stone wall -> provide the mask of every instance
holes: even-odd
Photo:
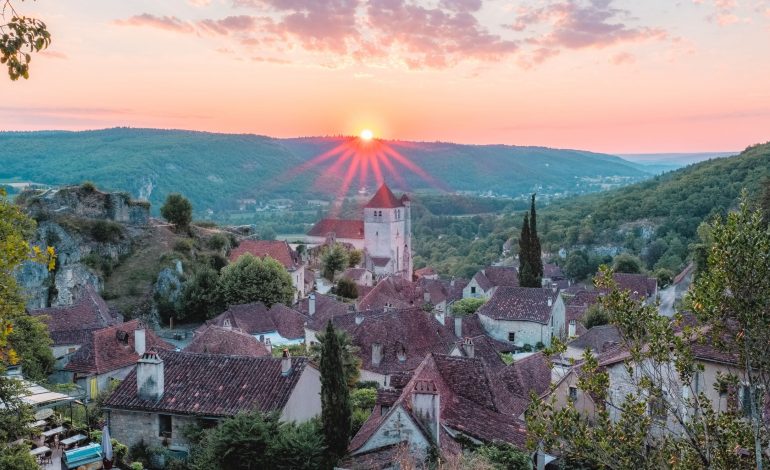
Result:
[[[110,430],[113,438],[130,447],[142,441],[149,447],[154,447],[163,445],[164,438],[159,435],[159,421],[157,413],[139,412],[120,410],[109,410],[109,417]],[[183,435],[185,426],[199,424],[195,417],[172,415],[172,435],[168,442],[169,446],[186,448],[190,445]]]
[[[133,201],[128,193],[109,193],[85,186],[72,186],[63,188],[47,190],[43,192],[33,191],[22,193],[19,197],[33,216],[42,213],[66,214],[84,218],[108,220],[133,225],[146,225],[149,221],[149,204],[143,201]]]

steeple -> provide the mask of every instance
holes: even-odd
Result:
[[[402,201],[397,198],[390,189],[384,182],[370,201],[366,204],[365,208],[393,208],[404,207]]]

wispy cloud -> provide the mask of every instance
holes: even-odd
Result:
[[[115,24],[123,26],[143,26],[150,27],[173,32],[186,33],[192,33],[196,30],[191,24],[180,19],[174,16],[158,16],[148,13],[138,14],[127,19],[119,19],[114,21]]]

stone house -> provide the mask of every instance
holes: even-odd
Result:
[[[514,287],[519,286],[518,275],[516,268],[512,267],[489,266],[476,273],[463,290],[463,298],[491,298],[496,288],[501,286]]]
[[[304,340],[304,325],[307,320],[306,316],[295,310],[282,304],[275,304],[269,308],[260,302],[248,303],[250,304],[232,305],[227,311],[208,321],[202,328],[208,325],[212,325],[227,329],[239,330],[253,336],[262,343],[269,343],[274,346],[301,344]]]
[[[187,425],[211,427],[220,420],[244,412],[277,412],[283,422],[304,422],[320,414],[321,409],[320,390],[320,373],[303,357],[292,358],[286,352],[282,358],[233,356],[166,351],[148,351],[139,360],[136,367],[106,401],[104,407],[108,414],[108,422],[114,438],[130,447],[142,441],[149,446],[166,445],[170,450],[187,451],[189,444],[182,432]]]
[[[631,294],[633,298],[640,300],[644,303],[656,301],[658,293],[657,279],[643,274],[613,273],[613,279],[620,290],[628,290]]]
[[[563,355],[564,360],[581,361],[587,348],[591,350],[592,354],[598,355],[620,343],[621,339],[619,331],[615,325],[602,325],[596,326],[588,330],[581,336],[567,343],[567,348]]]
[[[341,277],[349,280],[353,282],[360,287],[372,287],[374,282],[374,278],[372,272],[364,268],[349,268],[342,272]]]
[[[249,253],[254,256],[259,258],[270,257],[282,264],[290,275],[292,279],[292,284],[295,290],[295,302],[306,295],[305,273],[305,269],[298,254],[292,249],[286,241],[272,240],[242,240],[237,247],[232,250],[229,256],[230,262],[234,262],[245,253]]]
[[[94,400],[102,390],[108,390],[111,380],[123,380],[133,369],[140,356],[149,348],[165,349],[170,350],[175,348],[157,336],[137,319],[91,332],[87,342],[73,354],[64,371],[70,374],[70,381],[75,383],[86,391],[86,398]]]
[[[487,333],[493,338],[500,341],[507,341],[519,347],[529,346],[534,347],[541,343],[546,346],[550,346],[552,337],[564,338],[566,333],[565,328],[565,305],[559,293],[547,288],[531,288],[502,286],[497,288],[488,302],[481,306],[477,312],[479,320]]]

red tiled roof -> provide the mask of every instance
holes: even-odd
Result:
[[[500,286],[489,300],[480,307],[477,313],[496,320],[528,321],[547,324],[550,319],[553,304],[549,305],[548,301],[555,302],[557,298],[550,289]]]
[[[266,346],[255,338],[255,337],[241,331],[228,329],[213,325],[205,325],[194,332],[194,337],[192,341],[184,350],[186,352],[246,356],[258,357],[263,356],[270,356],[271,352]]]
[[[147,350],[152,348],[161,349],[174,349],[174,347],[157,336],[152,330],[147,328],[138,320],[131,321],[98,330],[92,332],[88,342],[84,343],[73,355],[69,363],[65,366],[65,370],[82,374],[101,374],[134,365],[139,358],[135,350],[135,329],[145,329],[145,346]],[[124,332],[126,340],[121,341],[118,337],[119,332]]]
[[[561,268],[555,264],[547,263],[543,265],[543,277],[548,278],[554,280],[559,280],[564,278],[564,274]]]
[[[315,313],[311,316],[308,309],[309,298],[301,299],[298,305],[297,309],[308,318],[308,326],[314,330],[319,331],[326,326],[327,321],[339,316],[350,314],[352,305],[338,300],[333,297],[315,292],[316,304],[316,308]]]
[[[358,306],[359,310],[366,310],[379,309],[389,306],[393,308],[410,308],[416,306],[422,305],[423,301],[422,294],[419,290],[417,284],[394,276],[388,276],[380,281],[377,285],[364,296],[359,299]]]
[[[621,290],[629,290],[633,296],[638,297],[647,298],[655,294],[657,286],[657,281],[655,278],[651,278],[643,274],[613,273],[613,279]]]
[[[47,308],[35,310],[28,312],[34,316],[42,316],[43,321],[47,324],[54,345],[58,346],[62,345],[81,344],[90,337],[88,331],[102,328],[122,322],[122,318],[111,311],[105,302],[92,286],[87,285],[81,298],[72,305]]]
[[[495,383],[499,383],[516,398],[514,408],[511,412],[516,415],[523,413],[529,403],[531,392],[542,397],[550,391],[551,379],[551,364],[548,357],[539,352],[519,360],[508,366],[497,371]]]
[[[437,274],[434,268],[428,266],[414,271],[414,275],[419,278],[419,277],[428,276],[432,276]]]
[[[159,351],[164,367],[164,393],[159,401],[151,401],[140,399],[137,394],[136,371],[132,371],[105,403],[106,408],[184,414],[202,416],[231,416],[241,412],[257,411],[264,412],[280,411],[286,404],[308,362],[304,357],[292,357],[292,372],[284,377],[281,372],[281,358],[233,356],[166,351]]]
[[[412,394],[418,388],[418,384],[428,384],[440,397],[439,421],[443,425],[485,442],[504,441],[523,448],[526,440],[526,431],[523,422],[510,412],[509,406],[513,397],[504,387],[495,386],[495,381],[483,360],[477,358],[455,357],[438,354],[430,354],[423,360],[415,371],[410,382],[406,385],[388,413],[373,413],[351,442],[349,449],[355,451],[364,445],[393,412],[400,407],[407,411],[417,424],[421,424],[421,420],[414,415],[412,409]],[[443,453],[455,454],[461,451],[461,447],[454,442],[450,434],[442,432],[439,442]],[[421,431],[429,437],[428,432],[420,425]]]
[[[335,327],[344,329],[351,335],[353,342],[359,349],[358,354],[362,361],[362,368],[369,371],[387,374],[414,370],[429,353],[448,354],[454,346],[456,338],[447,327],[442,326],[431,314],[417,308],[381,312],[363,312],[337,317],[332,321]],[[382,345],[382,358],[378,365],[372,364],[372,347],[374,343]],[[356,323],[355,316],[359,316],[360,323]],[[399,353],[403,353],[403,360],[399,360]]]
[[[307,319],[303,314],[282,304],[275,304],[269,309],[261,302],[231,306],[228,310],[206,323],[222,327],[229,325],[232,329],[239,329],[251,335],[265,334],[275,332],[288,339],[304,338],[304,325]]]
[[[286,241],[268,240],[242,240],[238,246],[232,250],[228,258],[232,263],[245,253],[249,253],[256,257],[263,258],[268,256],[279,262],[288,270],[296,269],[298,265],[298,260],[296,255]]]
[[[519,285],[518,274],[515,268],[509,267],[489,266],[476,273],[474,278],[478,284],[484,291],[488,291],[491,288],[497,286],[504,286],[515,287]]]
[[[572,297],[568,301],[565,308],[565,319],[568,325],[570,321],[574,320],[579,324],[578,326],[579,334],[583,334],[584,328],[582,325],[583,319],[587,310],[593,305],[597,304],[598,300],[602,293],[598,291],[590,291],[580,290]]]
[[[585,350],[589,348],[596,354],[601,353],[611,345],[619,343],[621,339],[619,331],[617,327],[613,325],[596,326],[588,330],[578,338],[568,343],[569,346]]]
[[[308,236],[325,237],[333,233],[337,238],[346,239],[364,239],[364,222],[360,220],[330,219],[327,218],[320,221],[313,226],[307,234]]]
[[[383,184],[376,193],[365,206],[365,208],[391,208],[404,207],[402,201],[395,197],[395,196],[387,185]]]

